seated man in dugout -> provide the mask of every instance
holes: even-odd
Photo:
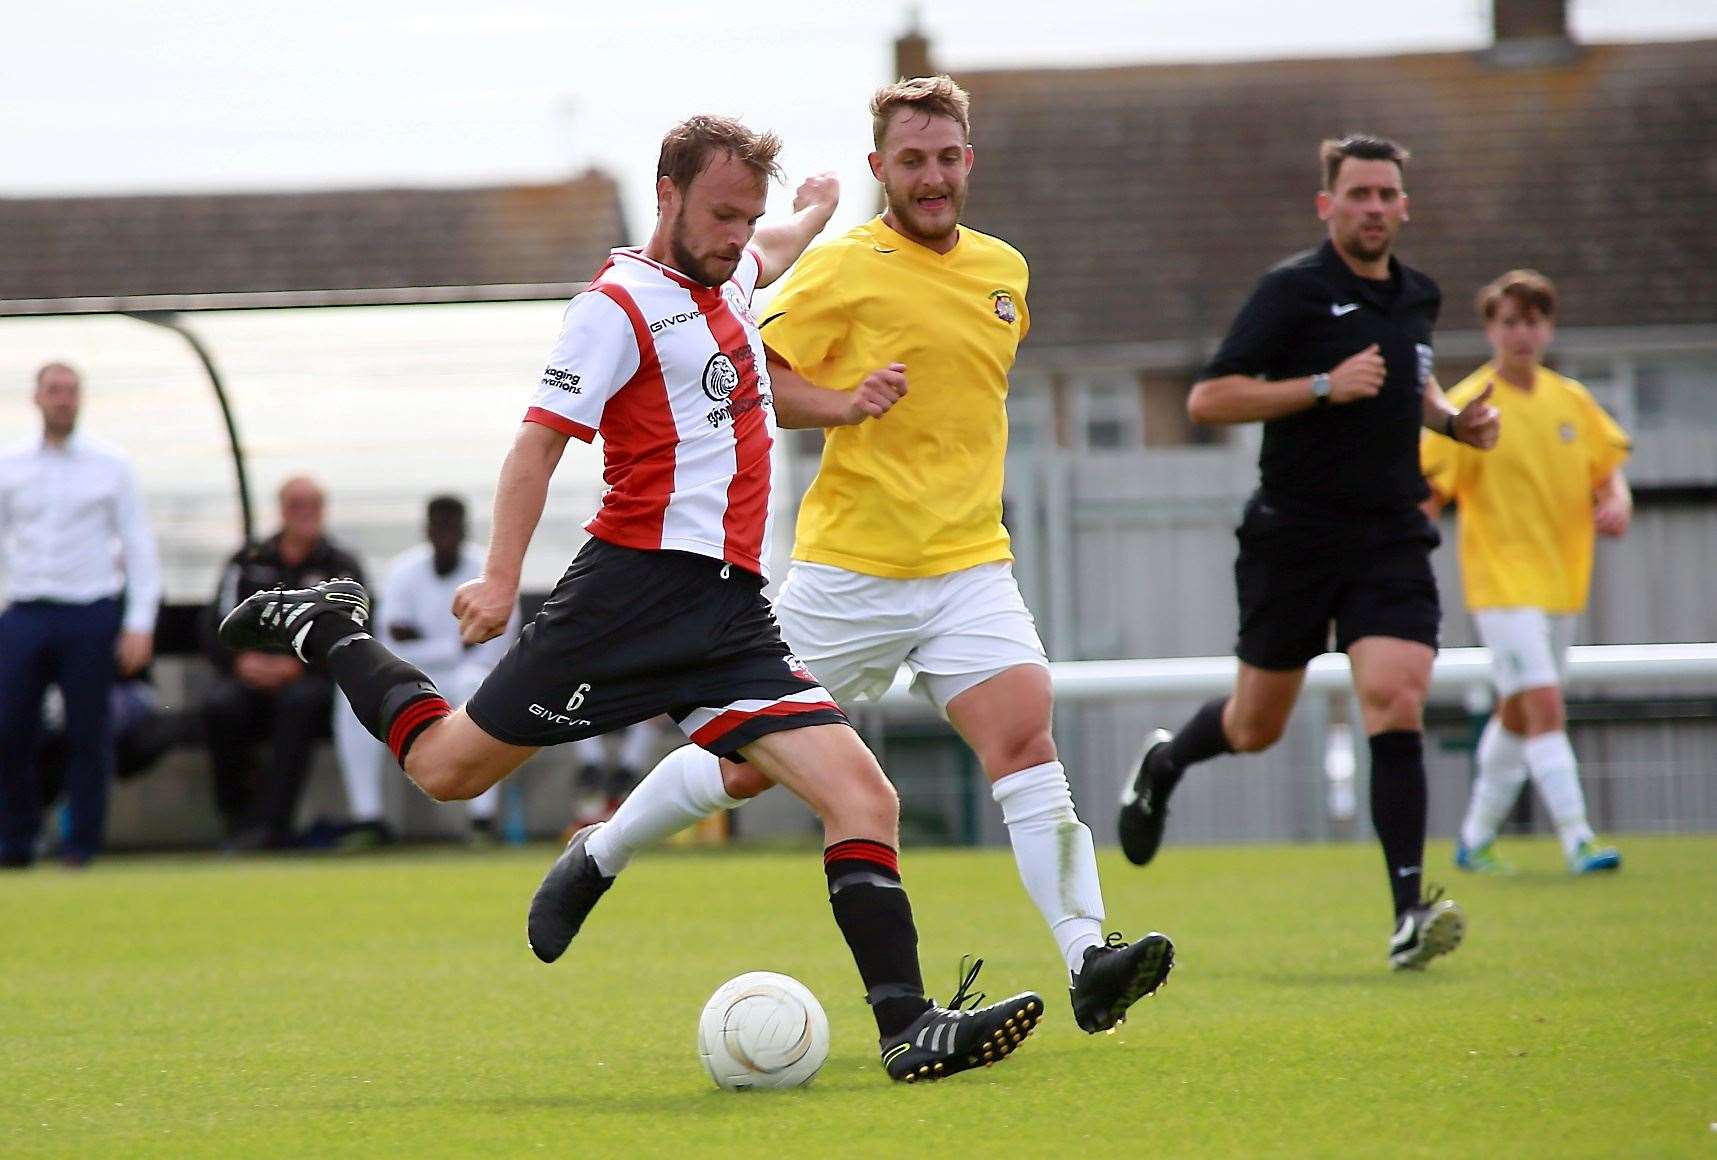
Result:
[[[293,845],[295,815],[316,740],[329,737],[334,685],[326,675],[311,671],[295,657],[249,650],[234,652],[219,643],[214,630],[221,617],[254,592],[277,586],[296,587],[338,577],[363,577],[356,555],[328,537],[324,524],[327,494],[313,479],[297,475],[279,487],[280,531],[238,550],[225,566],[206,624],[203,647],[219,673],[202,706],[217,806],[225,828],[225,847],[234,850],[279,849]],[[267,752],[259,764],[254,757],[259,742]]]

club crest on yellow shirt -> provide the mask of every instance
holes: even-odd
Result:
[[[991,291],[990,296],[996,316],[1003,321],[1010,324],[1017,321],[1017,313],[1010,292],[1002,289]]]
[[[1564,422],[1559,425],[1558,432],[1560,439],[1565,443],[1573,443],[1575,439],[1575,430],[1572,424]]]

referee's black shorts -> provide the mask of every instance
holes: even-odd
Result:
[[[812,725],[846,722],[844,714],[784,645],[758,575],[720,560],[680,551],[643,551],[593,538],[583,547],[543,607],[464,708],[473,721],[488,734],[509,744],[543,747],[604,734],[664,713],[672,716],[694,743],[720,756],[737,757],[737,750],[765,734]]]
[[[1340,516],[1298,506],[1260,492],[1249,499],[1238,531],[1239,554],[1234,566],[1241,624],[1235,655],[1246,664],[1266,670],[1296,670],[1331,648],[1344,653],[1356,639],[1376,635],[1413,641],[1437,648],[1441,609],[1429,555],[1441,541],[1439,530],[1417,508],[1373,516]]]

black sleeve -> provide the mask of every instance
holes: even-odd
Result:
[[[368,587],[363,568],[356,554],[342,546],[335,545],[332,550],[335,563],[334,575],[349,577]]]
[[[213,597],[206,609],[200,623],[200,638],[203,651],[217,670],[229,674],[233,668],[234,654],[218,641],[217,632],[220,621],[245,594],[239,591],[244,583],[244,564],[247,553],[242,549],[229,559],[221,574]]]
[[[1293,299],[1287,279],[1277,272],[1262,278],[1239,312],[1217,352],[1202,374],[1201,379],[1212,379],[1230,375],[1265,376],[1273,356],[1279,356],[1283,345],[1291,335],[1294,321]]]

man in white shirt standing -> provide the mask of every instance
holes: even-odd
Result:
[[[47,686],[58,685],[64,698],[69,751],[65,779],[70,821],[61,857],[68,866],[85,866],[101,848],[112,754],[109,720],[111,690],[117,674],[131,675],[149,664],[160,591],[159,561],[131,463],[116,449],[75,432],[81,401],[81,376],[67,364],[51,361],[37,372],[34,400],[43,417],[42,434],[0,452],[0,563],[6,607],[0,614],[0,824],[0,867],[21,868],[34,862],[45,804],[34,758]]]
[[[397,655],[421,669],[454,705],[465,702],[504,654],[519,627],[517,610],[505,632],[487,642],[467,646],[461,639],[459,622],[451,612],[456,589],[482,574],[483,553],[467,542],[467,511],[462,499],[444,494],[427,501],[426,541],[406,550],[389,563],[376,616],[382,638]],[[385,748],[367,733],[342,698],[337,707],[336,735],[355,732],[359,736],[349,757],[342,742],[342,765],[353,823],[352,837],[369,837],[381,843],[393,840],[394,834],[384,819],[381,761],[392,761]],[[474,840],[492,837],[500,787],[493,786],[468,802]]]

